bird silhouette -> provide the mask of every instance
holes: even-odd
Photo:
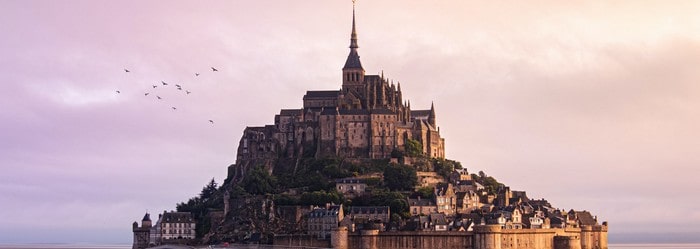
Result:
[[[195,73],[195,76],[199,76],[200,74],[199,73]]]
[[[120,93],[119,89],[118,91],[117,89],[116,93]]]
[[[169,85],[165,82],[163,81],[162,81],[160,82],[165,86]]]
[[[157,99],[161,100],[159,99],[163,99],[159,96],[155,96],[157,97]]]
[[[153,88],[156,88],[158,86],[156,85],[152,85]]]
[[[182,87],[178,84],[174,85],[178,88],[180,88]]]
[[[209,120],[210,123],[213,124],[214,124],[214,121],[213,120]]]
[[[123,70],[127,73],[131,72],[129,71],[131,70],[125,69]]]
[[[186,89],[186,94],[190,94],[191,92],[187,90]]]
[[[144,96],[148,96],[150,94],[148,92],[144,94]]]
[[[173,110],[177,110],[177,108],[176,107],[172,107]]]
[[[180,87],[176,88],[179,90],[182,90],[182,88]]]
[[[212,67],[211,68],[213,72],[217,72],[218,70],[216,68]]]

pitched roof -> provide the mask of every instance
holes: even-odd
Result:
[[[427,199],[415,199],[409,198],[408,201],[409,206],[435,206],[435,203],[431,201],[433,200]]]
[[[305,99],[310,98],[330,98],[337,97],[339,93],[339,91],[335,90],[326,90],[322,91],[307,91],[303,98]]]
[[[416,118],[428,118],[428,117],[430,114],[431,110],[411,110],[411,117]]]
[[[390,210],[388,206],[351,206],[350,208],[349,206],[348,214],[384,214],[384,213],[388,214]]]
[[[297,116],[302,114],[302,109],[283,109],[280,111],[280,115],[283,116]]]
[[[351,50],[347,58],[344,66],[343,69],[363,69],[362,65],[361,64],[359,54],[358,54],[356,49],[351,49]]]
[[[576,216],[578,219],[580,225],[587,225],[591,226],[593,225],[597,225],[597,222],[593,216],[587,211],[576,211]]]
[[[165,223],[177,223],[190,222],[194,222],[194,219],[191,213],[187,212],[165,212],[162,217],[162,222]]]
[[[367,110],[363,109],[342,109],[338,111],[340,115],[365,115],[370,113]]]

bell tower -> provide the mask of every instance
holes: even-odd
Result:
[[[355,24],[355,1],[353,1],[353,14],[352,27],[350,48],[350,52],[347,58],[344,66],[342,70],[343,74],[343,81],[342,88],[343,86],[343,91],[347,91],[351,89],[356,92],[360,92],[365,87],[363,86],[365,73],[360,61],[360,57],[356,49],[359,48],[357,41],[357,36]]]

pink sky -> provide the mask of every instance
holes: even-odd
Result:
[[[0,1],[0,166],[3,172],[0,176],[0,242],[131,242],[130,224],[148,210],[155,214],[197,194],[212,176],[220,182],[226,177],[226,167],[235,161],[236,146],[245,126],[270,124],[280,108],[300,108],[304,91],[340,89],[342,66],[348,51],[351,14],[351,1],[316,1]],[[427,108],[435,101],[438,123],[446,140],[447,157],[461,161],[472,173],[481,170],[533,198],[546,198],[558,208],[589,210],[611,224],[611,242],[651,237],[651,233],[676,234],[679,241],[700,233],[699,184],[700,146],[700,3],[694,1],[654,2],[621,1],[603,2],[539,1],[535,2],[399,1],[358,1],[357,22],[361,60],[369,75],[379,73],[402,83],[402,90],[414,109]],[[161,80],[182,86],[193,94],[161,87],[153,89]],[[165,98],[156,102],[154,94]]]

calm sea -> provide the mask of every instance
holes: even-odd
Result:
[[[0,245],[0,249],[131,249],[131,245],[100,245],[78,244],[11,244],[9,245]],[[610,244],[608,249],[700,249],[700,244]],[[230,248],[234,249],[237,247],[232,247]]]

